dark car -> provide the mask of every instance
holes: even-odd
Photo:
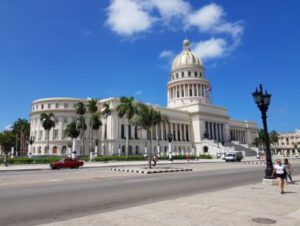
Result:
[[[79,167],[84,165],[84,162],[80,160],[76,159],[69,158],[65,158],[64,160],[58,162],[54,162],[50,163],[50,167],[53,169],[67,168],[71,168],[71,169],[75,168],[75,169],[79,168]]]

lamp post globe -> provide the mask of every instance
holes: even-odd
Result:
[[[274,177],[272,177],[273,170],[273,166],[271,153],[270,148],[270,143],[268,130],[267,123],[267,113],[271,100],[271,95],[267,91],[263,92],[263,88],[261,83],[258,90],[256,87],[256,89],[252,94],[254,101],[258,107],[261,112],[264,132],[265,138],[265,151],[266,161],[265,178],[268,179],[274,179]]]

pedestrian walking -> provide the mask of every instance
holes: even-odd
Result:
[[[274,175],[278,178],[279,184],[279,186],[281,190],[281,194],[284,194],[284,180],[286,175],[285,166],[282,164],[280,159],[278,159],[277,158],[276,163],[274,166],[273,172],[272,174],[272,178]]]
[[[153,160],[153,166],[156,166],[156,163],[158,160],[156,155],[153,155],[152,162]]]
[[[284,164],[286,172],[286,177],[285,177],[287,184],[288,182],[288,178],[289,178],[291,183],[293,183],[292,176],[291,177],[292,171],[292,166],[290,162],[289,162],[287,158],[284,159]]]

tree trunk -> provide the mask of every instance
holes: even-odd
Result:
[[[50,135],[50,130],[47,130],[47,146],[48,154],[50,155],[49,141]]]
[[[76,157],[76,138],[72,138],[72,159],[75,159]]]
[[[89,156],[92,151],[92,147],[93,135],[93,131],[90,127],[89,136]]]
[[[148,168],[151,169],[151,161],[152,157],[151,159],[152,155],[152,136],[151,131],[147,131],[147,132],[149,135],[150,136],[149,143],[148,158]]]
[[[126,159],[129,160],[129,128],[130,124],[129,123],[127,127],[126,142]]]

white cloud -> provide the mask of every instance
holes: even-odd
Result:
[[[161,17],[161,21],[162,21],[164,25],[169,26],[171,22],[172,21],[177,20],[177,22],[181,23],[181,27],[186,21],[186,15],[188,15],[191,10],[191,5],[187,2],[180,0],[149,0],[150,4],[153,8],[157,9]]]
[[[223,9],[222,7],[217,5],[213,3],[212,3],[208,5],[207,5],[196,11],[190,16],[189,17],[189,24],[192,25],[197,26],[199,30],[203,32],[211,30],[211,29],[219,23],[220,23],[221,18],[223,15],[224,14]]]
[[[195,53],[199,56],[201,56],[201,59],[205,60],[213,58],[218,58],[222,57],[226,54],[227,50],[227,43],[224,39],[220,38],[212,38],[210,39],[205,41],[201,41],[197,43],[193,44],[192,48]]]
[[[173,58],[175,56],[175,52],[171,50],[165,50],[161,52],[159,56],[159,58]]]
[[[130,36],[135,33],[145,31],[150,28],[154,19],[150,16],[148,12],[144,11],[142,7],[139,3],[139,1],[129,0],[112,0],[110,5],[107,10],[108,12],[108,18],[106,23],[112,30],[120,35],[126,36]]]
[[[107,10],[108,16],[106,23],[112,30],[120,35],[132,38],[136,34],[148,31],[155,27],[165,28],[169,30],[182,30],[187,31],[196,27],[200,33],[214,36],[210,39],[205,41],[200,41],[194,44],[194,51],[204,60],[223,57],[234,50],[240,44],[242,35],[244,30],[244,25],[241,21],[229,22],[226,19],[226,13],[221,5],[213,3],[208,4],[195,10],[188,1],[184,0],[111,0],[111,3]],[[165,50],[159,54],[159,58],[165,58],[169,60],[175,56],[174,51],[169,50]]]
[[[6,126],[5,125],[4,130],[8,131],[12,130],[12,124]]]

